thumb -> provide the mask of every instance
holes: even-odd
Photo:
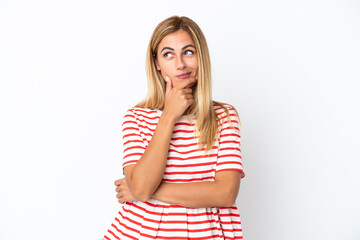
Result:
[[[172,88],[172,83],[171,79],[167,76],[166,75],[165,81],[167,82],[166,87],[166,95]]]

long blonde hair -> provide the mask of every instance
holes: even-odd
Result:
[[[206,147],[205,151],[209,151],[214,145],[218,135],[219,126],[218,119],[213,106],[214,103],[222,107],[225,111],[229,122],[230,122],[228,109],[221,102],[212,101],[212,89],[211,66],[209,51],[205,37],[198,25],[194,21],[187,17],[172,16],[164,20],[158,24],[153,33],[149,42],[146,57],[146,72],[148,80],[148,92],[146,98],[135,106],[137,107],[154,108],[163,109],[165,102],[165,92],[166,86],[161,74],[156,68],[155,60],[157,56],[158,45],[165,36],[179,30],[184,30],[188,32],[193,40],[196,47],[199,66],[198,69],[198,78],[197,82],[192,88],[195,102],[189,108],[188,113],[195,116],[197,120],[196,125],[196,133],[199,137],[199,149]]]

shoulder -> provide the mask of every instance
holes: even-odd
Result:
[[[139,107],[131,107],[133,108],[128,108],[125,112],[125,117],[128,116],[136,117],[137,118],[146,117],[150,117],[157,114],[158,112],[157,110],[149,108]]]
[[[219,126],[222,128],[227,128],[229,125],[233,127],[238,131],[241,131],[241,123],[240,118],[238,112],[234,106],[230,104],[214,101],[214,110],[216,114],[218,121]]]
[[[236,109],[233,105],[226,103],[215,101],[213,101],[214,110],[218,118],[222,118],[226,116],[235,116],[239,118],[239,115]]]

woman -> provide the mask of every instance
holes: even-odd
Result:
[[[242,239],[242,231],[239,212],[235,204],[239,189],[241,178],[245,176],[241,162],[240,139],[240,121],[235,108],[228,104],[212,101],[211,92],[211,74],[209,53],[205,37],[197,24],[187,17],[173,16],[161,22],[153,32],[148,48],[146,66],[149,90],[146,99],[127,111],[124,117],[123,132],[124,155],[122,164],[125,178],[115,181],[118,201],[123,204],[115,220],[102,239]]]

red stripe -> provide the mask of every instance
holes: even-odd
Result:
[[[241,162],[235,161],[227,161],[225,162],[219,162],[217,165],[231,164],[242,165]]]
[[[159,122],[155,123],[151,123],[151,126],[155,126],[155,128],[151,128],[148,126],[146,126],[150,123],[146,122],[145,121],[145,125],[142,124],[142,122],[137,125],[141,128],[145,128],[149,130],[150,132],[154,133],[157,125],[158,123]]]
[[[235,206],[230,206],[232,207],[219,207],[219,209],[223,209],[227,210],[234,209],[232,210],[237,210],[239,209]]]
[[[226,144],[231,143],[240,144],[240,141],[228,140],[223,140],[225,141],[220,141],[219,144],[221,145],[222,144]]]
[[[123,219],[125,219],[134,224],[137,225],[141,226],[142,228],[154,231],[175,232],[173,231],[182,232],[202,232],[210,230],[215,230],[213,229],[221,230],[221,228],[213,227],[211,228],[195,229],[192,230],[184,228],[154,228],[142,225],[128,217],[122,215],[120,211],[119,213]],[[122,223],[116,218],[119,224],[130,230],[134,229],[132,228],[131,228]],[[205,223],[210,221],[204,221]],[[162,221],[163,224],[165,222],[163,221]],[[162,222],[161,221],[159,222],[160,223]],[[144,219],[143,216],[142,218]],[[184,222],[187,223],[189,222]],[[136,231],[138,231],[137,229]]]
[[[113,227],[124,236],[126,236],[132,239],[136,240],[138,239],[130,235],[123,232],[119,229],[113,224],[112,223],[112,227]],[[129,230],[135,232],[139,233],[139,231],[135,229],[129,227],[119,222],[120,225]],[[115,237],[118,239],[121,239],[117,237]]]
[[[230,233],[238,232],[242,232],[242,229],[235,229],[237,228],[233,229],[234,228],[228,229],[224,229],[223,227],[222,231],[225,232],[232,232]]]
[[[235,137],[240,138],[240,135],[238,134],[232,133],[228,133],[230,134],[222,134],[221,133],[220,138],[227,137]]]
[[[204,155],[189,157],[184,158],[178,157],[168,157],[168,160],[184,160],[182,161],[189,160],[203,158],[217,157],[216,156],[218,155],[216,154],[206,154],[208,155]]]
[[[231,171],[229,170],[234,171],[238,171],[242,172],[244,170],[237,168],[224,168],[226,169],[222,169],[216,170],[216,172],[225,171]]]
[[[134,156],[141,156],[144,154],[140,153],[130,153],[132,154],[128,154],[124,156],[124,160],[129,157]]]
[[[134,146],[130,147],[124,148],[124,153],[129,150],[134,149],[143,149],[141,150],[147,149],[145,147],[137,146]]]
[[[132,211],[133,210],[123,209],[123,211],[129,213],[142,219],[145,221],[156,223],[158,223],[160,222],[152,219],[146,218],[143,216]],[[123,216],[121,213],[121,212],[118,213],[122,216]]]
[[[143,107],[133,107],[135,108],[131,108],[140,112],[147,113],[153,113],[157,114],[158,112],[155,110],[150,110],[146,108],[146,109]]]
[[[185,122],[177,122],[177,124],[176,122],[174,126],[183,126],[181,125],[188,126],[195,126],[195,124],[193,124]]]
[[[219,216],[224,217],[228,217],[232,216],[236,217],[240,217],[240,215],[238,214],[233,213],[225,214],[220,214],[219,212]]]
[[[219,151],[232,150],[236,150],[240,151],[240,148],[238,147],[227,147],[223,148],[220,148]]]
[[[213,169],[209,169],[211,170],[195,171],[187,171],[189,172],[184,171],[172,172],[166,172],[163,174],[167,175],[182,174],[201,174],[215,172],[215,170]]]
[[[215,164],[216,164],[216,160],[215,162],[202,163],[192,164],[167,164],[166,167],[189,167],[204,166]]]
[[[210,212],[192,213],[172,213],[170,212],[165,214],[168,216],[185,216],[190,217],[205,216],[211,215],[215,216],[218,214],[216,213]],[[144,208],[138,205],[131,202],[128,202],[128,204],[140,210],[145,211],[150,214],[153,215],[163,215],[163,213],[160,213],[147,210]],[[158,221],[153,221],[158,223],[160,222]],[[124,210],[126,210],[125,208]],[[130,209],[129,211],[131,211]]]
[[[239,239],[243,239],[243,237],[241,236],[235,236],[234,238],[232,237],[226,237],[226,235],[224,240],[230,239],[229,240]]]
[[[122,216],[122,218],[127,220],[132,223],[141,227],[142,228],[154,231],[158,230],[155,228],[153,228],[143,225],[142,224],[135,221],[130,218],[126,217],[121,214],[121,212],[118,213]],[[130,230],[134,229],[127,226],[125,225],[127,224],[123,224],[117,219],[116,219],[119,223],[120,224],[129,230]],[[140,231],[136,230],[136,232],[140,233]],[[141,216],[142,219],[145,219],[143,218],[145,217]]]
[[[129,140],[125,142],[124,142],[123,146],[124,144],[124,146],[130,143],[140,143],[140,144],[144,143],[140,140]]]
[[[135,136],[140,138],[142,137],[138,134],[134,133],[131,133],[123,135],[123,139],[126,139],[124,138]]]
[[[208,177],[199,178],[183,179],[169,179],[163,178],[163,181],[172,182],[187,182],[198,181],[203,180],[214,179],[216,179],[212,176]]]
[[[133,124],[137,125],[137,122],[135,121],[127,120],[122,123],[122,127],[124,127],[124,125]]]
[[[234,128],[239,131],[241,130],[237,127],[235,126],[232,127],[230,126],[228,127],[226,127],[222,129],[222,131],[229,130],[233,130]]]
[[[139,131],[139,128],[133,127],[127,127],[123,128],[123,132],[124,131],[132,130]]]
[[[154,122],[154,123],[143,120],[139,120],[140,123],[137,125],[141,126],[145,126],[143,125],[142,124],[154,126],[157,126],[158,122]]]
[[[178,151],[173,149],[169,149],[169,152],[175,152],[179,154],[186,154],[193,153],[198,151],[202,151],[206,149],[204,148],[203,148],[199,150],[197,149],[195,149],[187,151]],[[211,149],[217,149],[217,146],[215,146]]]
[[[199,139],[197,137],[194,136],[190,137],[175,137],[170,139],[174,141],[181,140],[190,140],[195,139],[193,140]]]
[[[195,133],[195,131],[193,130],[186,130],[178,129],[180,130],[175,130],[174,129],[173,134],[178,133]]]
[[[161,228],[157,229],[160,231],[167,232],[190,232],[188,233],[195,232],[203,232],[212,230],[216,230],[221,231],[221,228],[216,227],[212,227],[210,228],[194,229],[178,228],[180,229],[168,228],[170,229],[165,228]],[[156,230],[155,228],[154,230]]]
[[[202,240],[218,238],[222,238],[224,236],[222,235],[216,234],[218,235],[214,235],[203,237],[195,237],[191,238],[187,237],[179,237],[173,238],[175,237],[169,237],[161,236],[157,235],[156,239],[169,239],[173,240],[171,239],[183,240],[181,239],[188,240]]]
[[[241,224],[241,221],[221,221],[221,224],[226,224],[224,225],[229,224]]]
[[[123,206],[123,210],[145,220],[146,221],[157,223],[172,224],[184,224],[193,225],[202,224],[206,223],[213,222],[219,223],[219,220],[211,219],[212,220],[193,221],[189,221],[171,220],[162,220],[158,221],[150,219],[148,219],[130,210],[126,210]],[[160,207],[167,208],[171,206],[173,208],[185,208],[182,206],[176,205],[172,205],[166,206],[168,205],[155,204],[157,205],[147,202],[143,202],[146,204],[153,207]],[[118,213],[122,216],[121,212]],[[124,204],[128,204],[127,202]],[[216,215],[215,213],[212,215]],[[212,214],[207,214],[210,215]]]
[[[120,240],[120,238],[115,235],[111,230],[108,230],[109,233],[115,237],[115,238]]]
[[[197,143],[183,144],[176,144],[170,143],[170,145],[177,148],[184,147],[196,146],[199,144]]]
[[[130,161],[125,161],[122,166],[124,166],[128,164],[135,163],[139,160],[132,160]]]
[[[236,154],[223,154],[225,155],[220,155],[219,154],[218,159],[220,158],[227,157],[232,157],[241,158],[242,160],[242,157],[240,155]]]
[[[227,120],[223,122],[223,124],[228,123],[227,116],[225,113],[224,116],[221,116],[219,119],[220,121],[224,119]],[[236,121],[238,123],[236,120],[231,119],[231,117],[233,117],[237,118],[236,114],[232,113],[229,113],[230,120],[232,121]],[[222,112],[224,113],[226,112]]]
[[[137,113],[136,115],[139,117],[141,117],[151,120],[160,119],[160,117],[159,116],[155,116],[151,117],[150,116]],[[144,121],[142,119],[136,118],[140,121]]]

